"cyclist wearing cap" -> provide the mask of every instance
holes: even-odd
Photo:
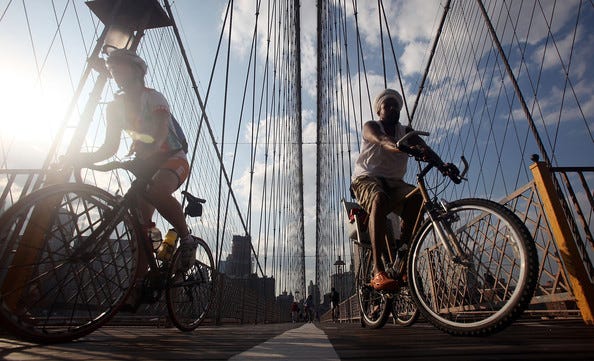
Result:
[[[374,102],[374,109],[379,117],[379,121],[369,121],[364,124],[362,132],[363,139],[360,154],[356,161],[352,179],[351,189],[358,202],[369,214],[368,230],[371,242],[373,255],[374,276],[370,284],[377,290],[396,290],[399,286],[398,281],[388,276],[381,260],[381,255],[386,253],[386,217],[391,211],[401,216],[401,243],[397,247],[410,242],[415,222],[422,204],[422,196],[417,193],[410,197],[405,199],[406,195],[416,188],[402,180],[407,170],[408,154],[397,149],[396,141],[413,129],[404,126],[399,122],[400,112],[403,105],[403,99],[397,91],[392,89],[386,89],[379,93]],[[420,137],[415,136],[408,142],[416,149],[424,155],[424,160],[431,161],[444,166],[438,155],[430,149]]]
[[[106,109],[106,134],[104,142],[96,152],[79,154],[77,162],[81,164],[95,163],[113,156],[119,148],[122,131],[126,132],[133,140],[129,155],[135,154],[136,159],[143,160],[143,164],[153,175],[151,182],[148,186],[143,199],[139,199],[139,209],[143,224],[148,227],[150,223],[156,207],[159,212],[175,229],[179,235],[186,254],[187,262],[191,259],[194,242],[189,233],[180,203],[171,194],[179,188],[189,175],[189,166],[186,155],[174,131],[168,102],[160,92],[145,86],[144,78],[148,67],[143,59],[134,52],[126,49],[116,49],[111,52],[106,60],[107,68],[120,89]],[[146,262],[141,251],[140,269],[145,269]]]

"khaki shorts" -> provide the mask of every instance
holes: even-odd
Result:
[[[415,187],[401,180],[393,182],[394,186],[388,187],[382,178],[365,175],[357,177],[352,183],[351,188],[359,204],[369,213],[373,202],[379,193],[383,193],[387,195],[390,200],[390,207],[391,211],[401,216],[406,195],[415,189]]]

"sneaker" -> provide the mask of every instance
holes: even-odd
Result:
[[[181,240],[180,244],[181,260],[181,264],[180,264],[183,269],[187,269],[194,263],[196,255],[196,251],[198,243],[190,234],[189,236]]]
[[[377,273],[371,280],[371,285],[375,290],[380,291],[398,291],[399,286],[397,281],[389,277],[386,273],[382,271]]]

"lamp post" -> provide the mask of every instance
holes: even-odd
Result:
[[[345,263],[341,258],[340,254],[337,261],[334,264],[335,268],[336,266],[335,282],[334,286],[340,296],[340,299],[343,299],[345,295],[344,285],[343,278]]]

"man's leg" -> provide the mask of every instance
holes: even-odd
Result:
[[[401,241],[406,244],[410,245],[412,239],[415,223],[419,214],[423,201],[421,194],[415,192],[413,195],[406,199],[401,216]]]
[[[387,195],[382,192],[378,192],[371,204],[371,208],[369,214],[369,221],[368,228],[372,247],[373,257],[374,275],[385,271],[384,265],[381,259],[381,255],[385,254],[387,250],[385,242],[386,216],[388,213],[388,204]]]
[[[182,239],[188,235],[189,233],[181,205],[171,194],[178,188],[179,181],[176,174],[169,170],[161,169],[155,175],[151,184],[147,190],[146,196],[149,202],[156,207],[157,211],[172,225]],[[144,211],[150,211],[147,207]]]
[[[395,280],[389,278],[385,271],[384,265],[381,259],[382,254],[385,254],[387,249],[385,240],[386,230],[386,215],[391,211],[390,206],[391,201],[388,195],[384,190],[380,180],[373,177],[362,177],[356,179],[353,183],[353,190],[360,204],[368,211],[369,217],[368,230],[372,248],[373,258],[374,276],[371,282],[372,286],[378,290],[395,290],[398,286]]]

